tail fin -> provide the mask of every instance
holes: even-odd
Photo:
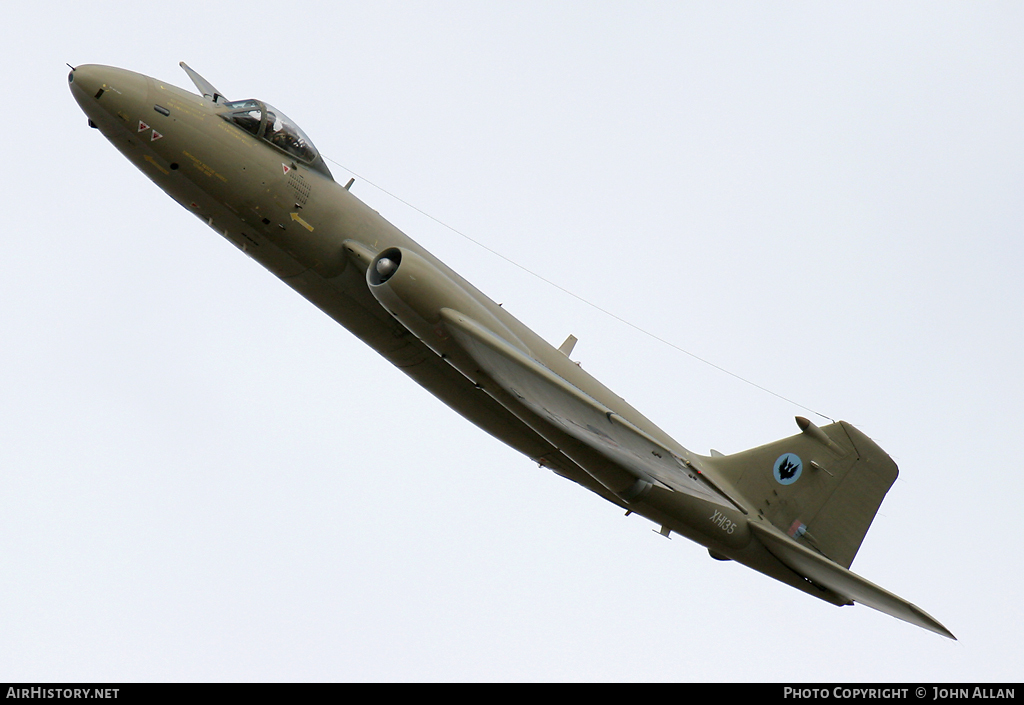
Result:
[[[780,530],[839,565],[849,568],[884,497],[898,475],[897,465],[876,443],[848,423],[840,421],[820,428],[804,418],[796,417],[802,434],[732,455],[714,455],[706,461],[713,473],[749,502],[750,507]]]

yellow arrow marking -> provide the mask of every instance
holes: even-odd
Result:
[[[312,226],[299,216],[298,213],[292,212],[290,215],[292,220],[299,223],[309,231],[311,232],[315,229]]]
[[[169,176],[169,171],[163,168],[152,156],[148,155],[144,155],[144,159],[150,163],[156,168],[164,174]]]

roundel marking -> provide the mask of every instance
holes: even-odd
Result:
[[[802,472],[803,467],[802,460],[796,455],[792,453],[785,453],[778,458],[774,464],[773,473],[776,480],[783,485],[788,485],[792,484],[798,480]]]

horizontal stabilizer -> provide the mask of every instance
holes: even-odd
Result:
[[[955,640],[955,636],[941,624],[915,605],[891,593],[796,542],[767,523],[751,521],[750,527],[764,546],[784,564],[814,583],[832,590],[854,601],[941,635]]]

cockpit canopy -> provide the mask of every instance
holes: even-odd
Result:
[[[329,171],[310,140],[300,128],[279,110],[261,101],[255,100],[245,100],[224,103],[226,110],[221,113],[221,117],[257,137],[266,141],[286,153],[329,176]]]

